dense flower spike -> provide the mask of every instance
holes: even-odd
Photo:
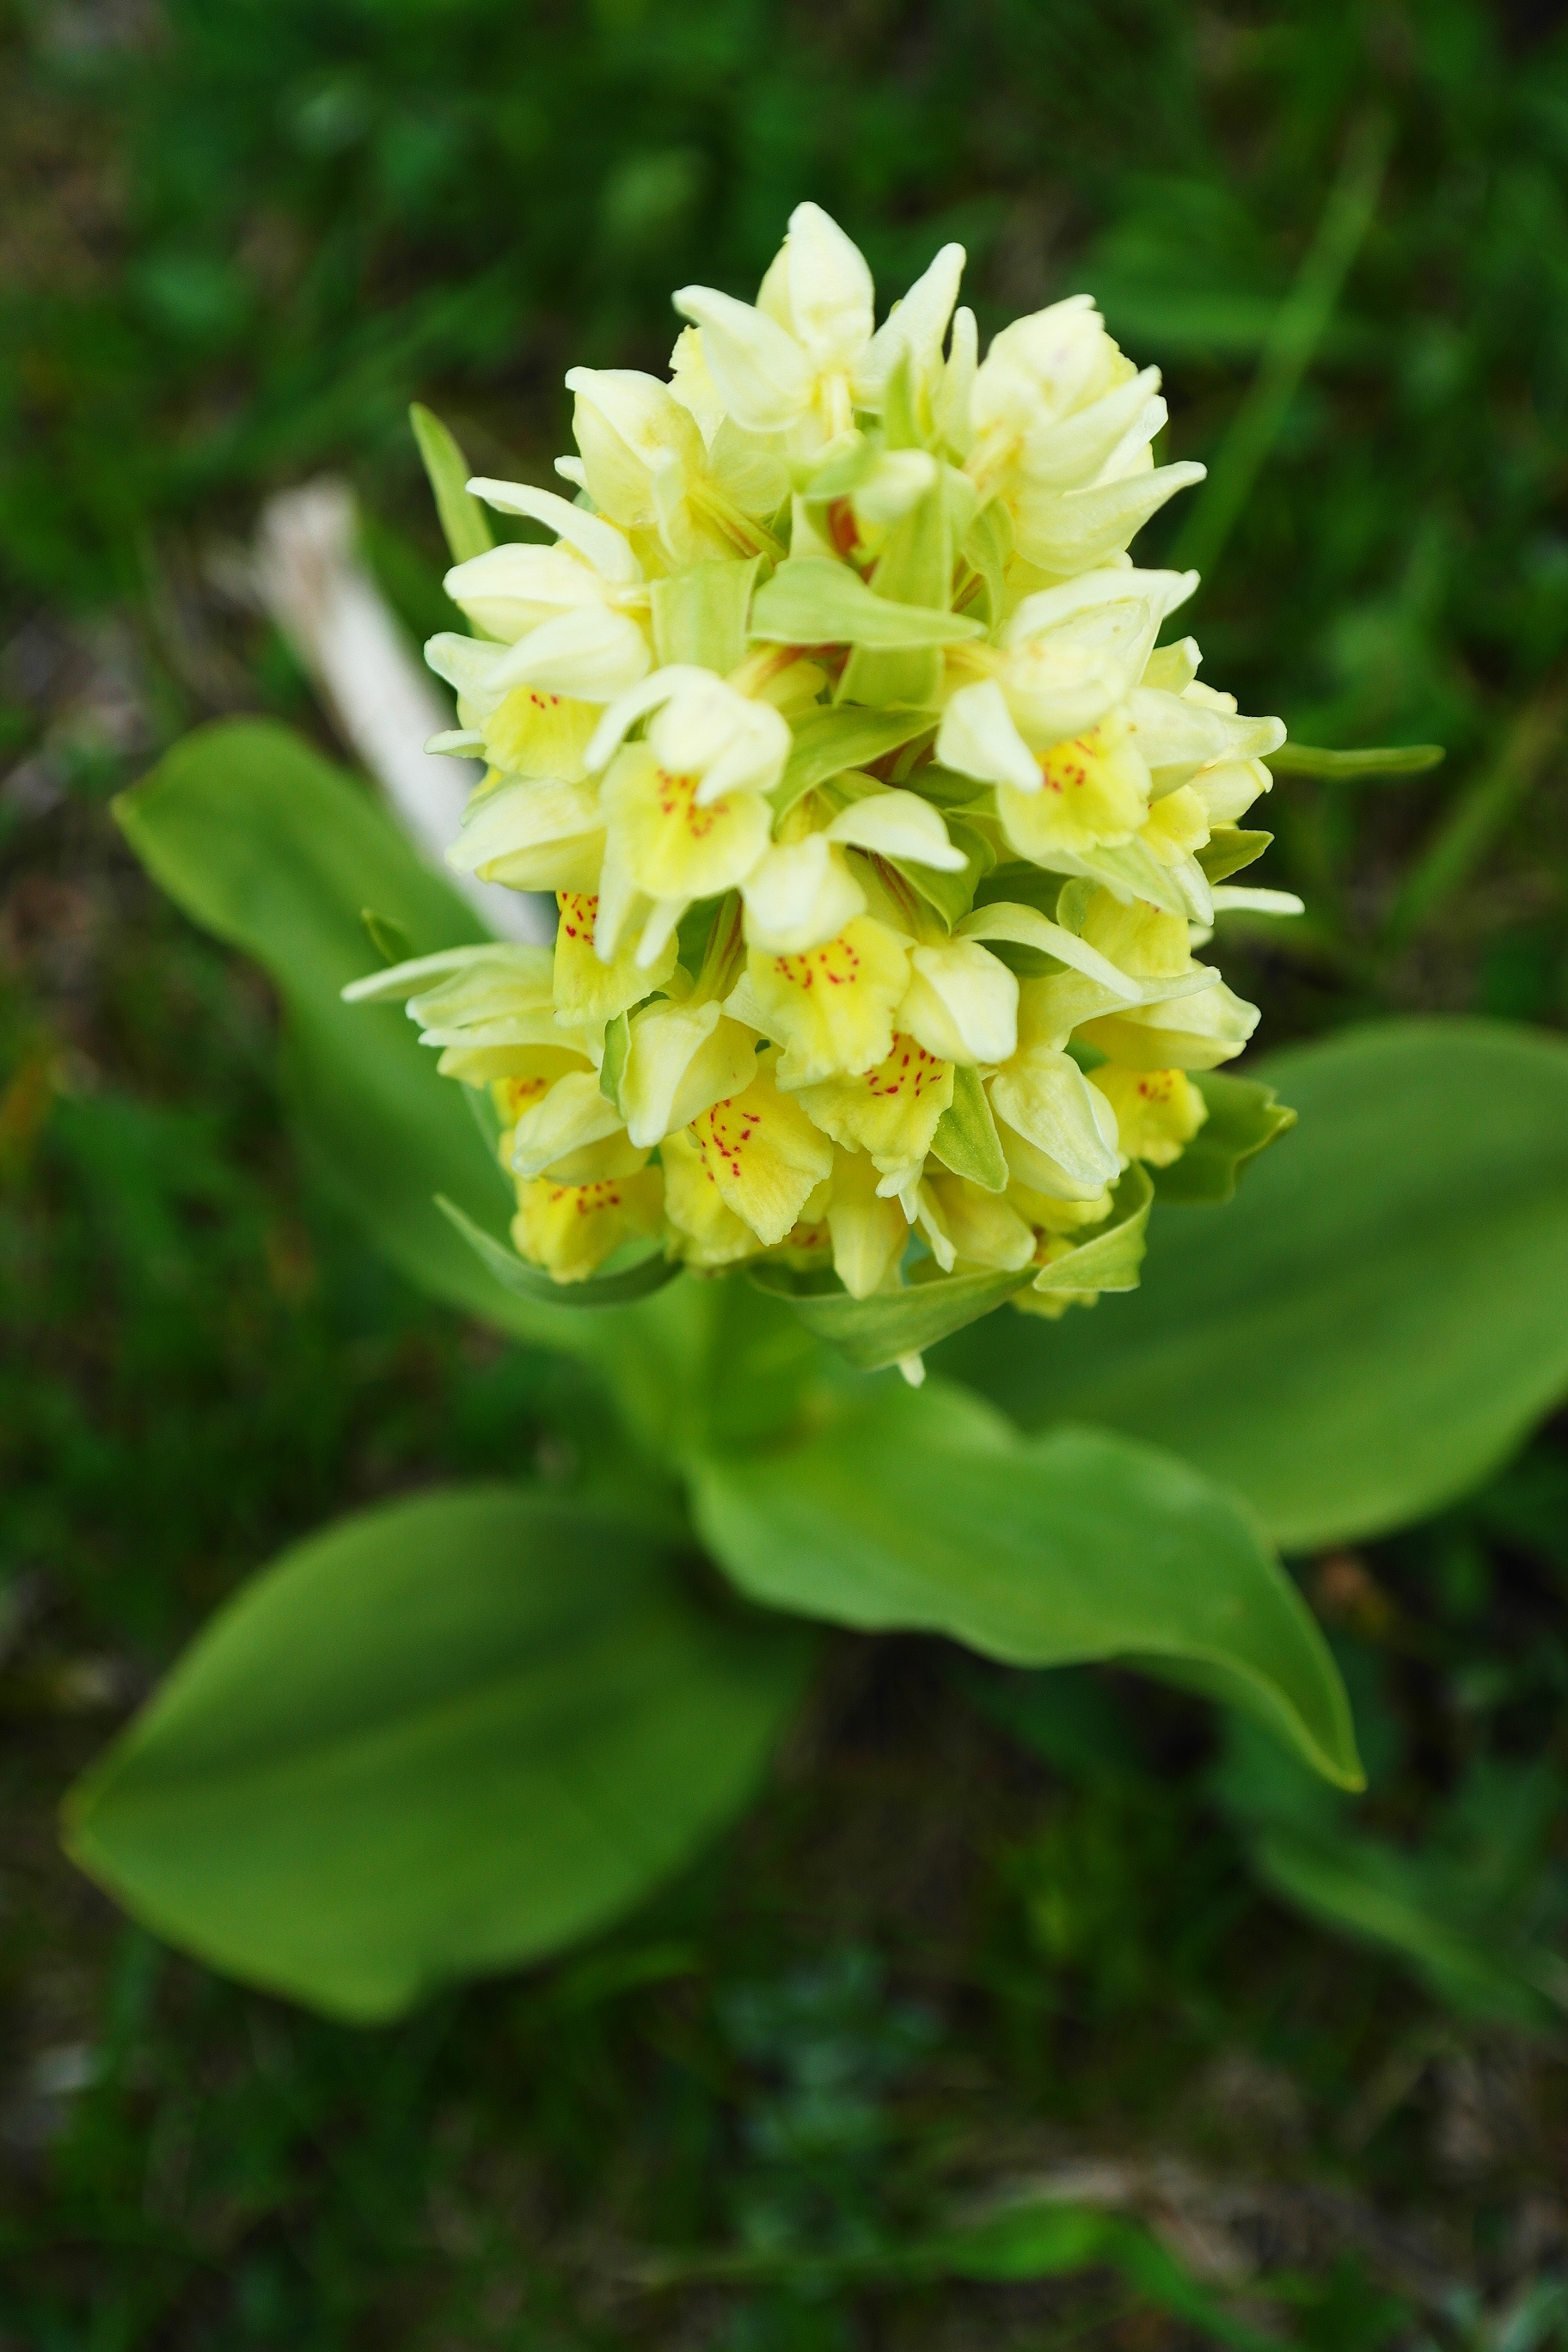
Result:
[[[979,358],[973,314],[954,308],[964,255],[949,245],[879,328],[868,265],[826,213],[803,204],[753,306],[706,287],[683,288],[669,383],[625,370],[572,370],[577,454],[557,463],[577,497],[485,478],[471,492],[552,539],[509,541],[453,569],[446,586],[479,635],[437,636],[428,659],[458,692],[459,729],[438,741],[489,763],[450,859],[457,869],[559,898],[555,950],[485,946],[394,967],[350,993],[404,997],[447,1073],[489,1094],[517,1195],[516,1249],[564,1286],[649,1246],[702,1271],[772,1257],[813,1284],[864,1301],[983,1273],[1017,1276],[1018,1303],[1049,1313],[1104,1287],[1127,1206],[1199,1136],[1211,1107],[1194,1077],[1241,1052],[1258,1018],[1194,953],[1228,904],[1287,913],[1282,894],[1215,890],[1268,839],[1239,830],[1285,730],[1198,682],[1195,643],[1155,644],[1197,576],[1137,569],[1125,551],[1140,526],[1202,468],[1152,460],[1165,413],[1155,370],[1135,371],[1083,296],[1015,322]]]

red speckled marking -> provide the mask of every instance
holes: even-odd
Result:
[[[737,1098],[725,1098],[702,1114],[689,1130],[710,1182],[716,1181],[711,1160],[715,1160],[725,1168],[731,1181],[739,1181],[744,1152],[761,1125],[761,1113],[745,1108]]]
[[[918,1103],[925,1092],[940,1082],[948,1066],[903,1033],[895,1033],[892,1048],[884,1062],[864,1076],[868,1091],[876,1097],[891,1099],[906,1094],[911,1103]]]
[[[559,1185],[552,1188],[548,1195],[549,1206],[554,1207],[563,1201],[571,1200],[574,1213],[581,1218],[622,1206],[622,1195],[618,1185],[612,1180],[598,1180],[579,1186]]]
[[[498,1082],[501,1098],[498,1106],[503,1118],[514,1122],[530,1105],[538,1100],[552,1082],[545,1076],[512,1076]]]
[[[658,799],[660,814],[681,824],[692,841],[703,841],[726,812],[726,804],[721,801],[702,808],[696,805],[695,797],[700,779],[693,774],[673,774],[662,769],[658,770]]]
[[[598,904],[598,895],[566,892],[557,892],[561,932],[566,939],[592,943]]]
[[[860,975],[862,964],[860,954],[844,933],[821,947],[803,954],[780,956],[773,960],[776,971],[786,983],[808,992],[820,982],[826,986],[836,988],[853,985]]]

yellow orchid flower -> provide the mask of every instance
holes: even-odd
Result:
[[[789,490],[783,462],[726,466],[723,447],[716,445],[714,463],[695,415],[657,378],[633,370],[573,368],[564,381],[575,396],[574,430],[580,456],[557,460],[557,471],[586,490],[597,509],[624,530],[646,568],[662,573],[697,561],[777,548],[764,525]]]
[[[856,408],[879,408],[885,381],[905,354],[915,377],[929,381],[937,368],[964,259],[961,246],[944,247],[879,332],[874,331],[874,287],[863,256],[836,223],[815,204],[802,204],[792,213],[784,246],[763,278],[755,307],[709,288],[692,285],[676,291],[675,308],[699,329],[705,374],[729,415],[752,432],[784,435],[793,454],[805,457],[850,428]]]
[[[677,968],[677,941],[672,934],[649,968],[636,962],[636,942],[625,943],[607,963],[597,954],[595,942],[599,901],[596,892],[559,891],[552,981],[559,1020],[594,1032],[669,982]]]
[[[802,954],[776,955],[751,948],[745,975],[731,1003],[733,1013],[784,1046],[778,1078],[785,1087],[801,1087],[842,1075],[856,1076],[884,1062],[892,1049],[895,1011],[908,992],[910,963],[898,935],[872,916],[858,916],[825,944]]]
[[[1135,1069],[1107,1063],[1089,1073],[1089,1083],[1105,1095],[1115,1113],[1120,1148],[1124,1158],[1141,1160],[1152,1166],[1166,1167],[1174,1162],[1208,1117],[1208,1108],[1198,1089],[1180,1068]]]
[[[932,1055],[912,1035],[895,1034],[889,1053],[879,1065],[857,1076],[841,1076],[797,1089],[799,1102],[816,1125],[848,1151],[868,1155],[882,1193],[894,1196],[903,1192],[922,1168],[939,1122],[952,1102],[953,1066]]]
[[[769,1052],[754,1057],[754,1073],[744,1090],[711,1105],[680,1133],[688,1150],[664,1149],[670,1220],[702,1246],[719,1224],[712,1204],[721,1205],[766,1247],[781,1244],[795,1226],[810,1194],[833,1171],[833,1148],[790,1095],[778,1090],[775,1055]]]
[[[647,1164],[647,1153],[632,1150],[623,1139],[603,1154],[600,1170],[573,1183],[543,1178],[519,1185],[519,1209],[510,1230],[520,1255],[565,1285],[592,1277],[616,1251],[631,1241],[658,1237],[664,1225],[664,1181],[661,1170]]]
[[[1115,1179],[1121,1166],[1114,1109],[1104,1094],[1089,1087],[1077,1063],[1066,1053],[1033,1045],[1024,1047],[990,1078],[987,1092],[1007,1167],[1018,1182],[1049,1198],[1085,1200],[1098,1196]]]
[[[841,1150],[834,1152],[832,1174],[824,1213],[831,1246],[835,1272],[851,1297],[861,1300],[890,1284],[909,1243],[910,1224],[900,1201],[882,1192],[876,1165],[865,1150]]]

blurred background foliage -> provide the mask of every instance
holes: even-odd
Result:
[[[749,293],[802,195],[826,203],[865,246],[886,299],[956,235],[984,327],[1086,286],[1136,357],[1165,368],[1174,454],[1209,461],[1211,483],[1140,542],[1145,558],[1201,556],[1207,673],[1310,742],[1443,740],[1447,765],[1403,783],[1279,782],[1266,879],[1302,890],[1310,916],[1226,949],[1274,1039],[1389,1009],[1475,1010],[1562,1025],[1568,1017],[1568,42],[1558,6],[1463,0],[0,0],[0,1229],[5,1796],[0,2341],[8,2352],[709,2342],[756,2352],[877,2342],[1163,2347],[1218,2339],[1121,2273],[1006,2289],[870,2283],[867,2268],[949,2204],[1036,2184],[1140,2216],[1242,2319],[1327,2347],[1425,2342],[1518,2352],[1568,2338],[1562,1774],[1568,1769],[1568,1454],[1551,1431],[1489,1491],[1434,1527],[1301,1568],[1354,1692],[1373,1792],[1347,1824],[1184,1702],[1100,1678],[989,1676],[917,1643],[842,1644],[763,1813],[716,1860],[595,1953],[363,2036],[237,1993],[121,1930],[53,1853],[57,1791],[209,1607],[276,1545],[347,1504],[455,1470],[591,1481],[606,1439],[571,1378],[415,1302],[339,1224],[280,1132],[266,988],[158,902],[118,844],[105,803],[185,726],[225,709],[272,709],[325,734],[301,671],[254,606],[244,552],[264,497],[323,467],[353,478],[376,573],[412,632],[443,624],[440,551],[405,417],[415,394],[448,415],[481,470],[541,478],[566,439],[566,364],[664,364],[670,286],[696,277]]]

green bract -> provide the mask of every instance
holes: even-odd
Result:
[[[235,721],[193,736],[119,806],[138,854],[193,919],[260,961],[279,992],[292,1108],[303,1145],[351,1212],[411,1280],[519,1340],[571,1352],[618,1415],[646,1506],[634,1522],[518,1489],[451,1490],[351,1519],[269,1569],[219,1616],[70,1803],[69,1841],[79,1862],[153,1927],[237,1973],[350,2017],[389,2016],[441,1978],[539,1958],[630,1906],[744,1803],[800,1691],[807,1647],[792,1618],[940,1635],[1014,1664],[1117,1661],[1223,1701],[1341,1790],[1361,1783],[1344,1693],[1324,1642],[1270,1547],[1382,1528],[1429,1507],[1503,1451],[1568,1382],[1568,1049],[1493,1026],[1389,1024],[1281,1058],[1301,1131],[1247,1171],[1292,1118],[1261,1078],[1219,1076],[1254,1017],[1191,952],[1262,838],[1237,828],[1281,731],[1194,685],[1196,647],[1153,643],[1185,583],[1121,562],[1128,536],[1186,472],[1146,465],[1161,404],[1079,301],[1005,330],[979,365],[951,247],[879,331],[858,255],[806,206],[755,308],[687,288],[672,382],[574,370],[582,499],[466,478],[449,436],[419,425],[458,562],[448,585],[485,635],[434,647],[460,697],[458,743],[489,760],[453,864],[560,898],[554,949],[496,943],[357,785],[275,725]],[[552,529],[556,543],[489,546],[476,497]],[[921,1389],[922,1350],[941,1345],[945,1379]]]

